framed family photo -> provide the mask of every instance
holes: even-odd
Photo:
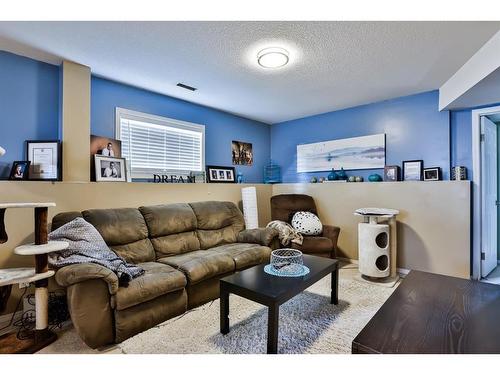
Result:
[[[33,180],[62,181],[62,146],[61,141],[57,140],[42,141],[36,140],[26,140],[27,148],[27,159],[30,163],[29,170],[29,179]]]
[[[126,164],[126,160],[123,158],[118,158],[99,155],[94,156],[96,182],[127,182]]]
[[[14,161],[11,170],[9,178],[11,180],[24,180],[28,179],[29,173],[30,162],[28,161]]]
[[[236,183],[235,172],[235,167],[211,166],[206,166],[207,183]]]
[[[441,168],[439,167],[434,167],[430,168],[424,168],[423,173],[423,177],[424,181],[438,181],[442,179],[442,175]]]

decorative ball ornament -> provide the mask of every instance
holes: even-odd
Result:
[[[292,227],[302,234],[309,235],[313,236],[318,235],[322,232],[322,224],[318,217],[314,214],[310,212],[300,211],[295,213],[292,219],[291,223]]]

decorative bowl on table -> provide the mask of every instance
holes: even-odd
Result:
[[[302,252],[295,249],[286,248],[282,249],[278,249],[271,252],[270,264],[264,267],[264,272],[277,276],[289,276],[294,277],[303,276],[309,273],[309,269],[303,265],[303,259]]]

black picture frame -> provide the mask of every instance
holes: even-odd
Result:
[[[63,159],[62,150],[62,142],[59,140],[26,140],[26,160],[30,161],[30,173],[29,180],[38,181],[62,181],[62,157]],[[52,147],[55,147],[57,154],[57,161],[56,166],[57,172],[56,170],[57,176],[54,178],[39,178],[35,177],[35,175],[32,170],[34,168],[33,159],[34,155],[30,155],[30,145],[33,144],[52,144]]]
[[[423,160],[407,160],[402,162],[402,180],[405,181],[422,181],[423,179]],[[418,174],[414,174],[409,178],[407,178],[411,176],[407,175],[408,171],[408,165],[410,164],[418,164],[418,170],[419,168]]]
[[[12,165],[10,174],[9,175],[9,180],[20,181],[27,180],[29,175],[29,173],[30,161],[14,161]],[[22,177],[15,177],[17,168],[20,164],[22,167],[23,172]]]
[[[400,167],[397,165],[392,165],[390,166],[385,166],[384,169],[384,180],[385,182],[389,182],[400,181],[401,176],[400,171]]]
[[[426,181],[438,181],[442,180],[442,172],[440,167],[430,167],[428,168],[424,168],[423,171],[423,180]]]
[[[207,183],[236,183],[236,176],[234,167],[220,166],[206,166],[206,175]]]

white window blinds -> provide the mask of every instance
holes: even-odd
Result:
[[[117,134],[122,143],[122,156],[130,161],[132,178],[150,177],[154,174],[202,172],[204,168],[204,126],[136,112],[121,109],[117,109]]]

